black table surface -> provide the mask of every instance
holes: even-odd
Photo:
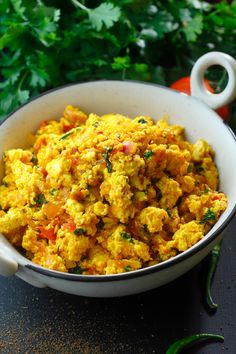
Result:
[[[210,342],[198,344],[184,352],[191,354],[214,354],[223,353],[232,354],[236,353],[236,223],[236,216],[230,224],[225,232],[221,251],[220,260],[213,282],[213,296],[219,307],[215,313],[209,313],[204,304],[204,282],[207,266],[206,259],[188,273],[169,284],[148,292],[127,297],[102,299],[80,297],[66,294],[47,288],[41,289],[35,288],[14,276],[9,278],[0,277],[0,354],[26,353],[85,354],[132,354],[153,353],[164,354],[169,345],[177,339],[195,333],[212,333],[224,335],[225,339],[224,343],[216,343]]]

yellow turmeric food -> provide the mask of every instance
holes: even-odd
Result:
[[[33,145],[28,149],[11,149],[4,153],[5,174],[0,187],[0,232],[5,235],[13,245],[23,251],[26,257],[35,263],[47,268],[63,272],[91,275],[100,275],[126,272],[153,265],[169,259],[186,250],[201,240],[219,218],[227,206],[227,197],[217,190],[219,181],[218,172],[214,162],[214,152],[206,141],[198,140],[194,145],[185,140],[184,128],[176,125],[169,125],[164,118],[156,123],[148,116],[140,116],[133,119],[117,114],[110,114],[99,116],[93,113],[88,115],[74,106],[67,106],[62,117],[58,120],[43,121],[35,135]]]

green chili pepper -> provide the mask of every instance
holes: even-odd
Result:
[[[218,263],[220,255],[220,252],[222,241],[221,242],[215,245],[212,250],[210,255],[210,261],[209,268],[206,281],[206,296],[205,298],[207,306],[212,310],[216,310],[218,306],[218,304],[214,303],[214,302],[211,295],[211,287],[213,279]]]
[[[203,340],[213,340],[222,342],[224,341],[224,337],[220,335],[211,334],[207,334],[203,333],[205,334],[197,334],[188,336],[176,341],[167,349],[166,354],[177,354],[181,352],[184,348],[193,343]]]

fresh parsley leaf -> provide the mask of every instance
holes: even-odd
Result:
[[[186,37],[186,40],[190,42],[194,42],[197,40],[197,36],[202,33],[203,27],[203,16],[200,14],[198,14],[191,18],[187,21],[183,23],[183,29],[182,29]]]
[[[46,90],[73,82],[81,82],[90,80],[109,79],[114,80],[118,79],[139,80],[169,85],[181,77],[188,75],[196,59],[207,51],[217,49],[236,57],[235,35],[234,30],[236,26],[236,0],[230,4],[226,1],[212,4],[197,0],[165,1],[157,0],[154,4],[149,1],[117,0],[102,0],[94,2],[71,0],[69,5],[67,1],[44,0],[1,0],[0,21],[0,120],[28,99]],[[213,68],[206,73],[213,86],[222,89],[224,81],[220,80],[222,73],[217,69]],[[91,8],[84,6],[91,3]]]
[[[13,43],[17,41],[18,37],[24,33],[25,31],[25,29],[23,25],[22,24],[18,24],[7,29],[6,31],[0,39],[0,50],[4,49],[3,48],[8,46],[8,45]]]
[[[116,70],[120,70],[127,69],[131,67],[130,58],[129,56],[124,56],[126,57],[116,57],[114,58],[114,62],[112,64],[112,69]]]
[[[163,38],[165,34],[173,31],[177,29],[179,25],[178,24],[174,19],[171,13],[168,12],[164,10],[157,13],[153,19],[149,22],[149,24],[156,32],[158,38]]]
[[[95,30],[100,31],[103,25],[104,24],[107,29],[108,29],[113,26],[114,23],[118,21],[119,18],[121,13],[119,7],[114,6],[112,3],[106,2],[108,3],[103,3],[94,9],[90,10],[88,14],[89,16],[89,20],[92,26]]]
[[[29,98],[30,92],[29,94],[29,90],[18,90],[17,94],[18,100],[20,104],[24,104]]]

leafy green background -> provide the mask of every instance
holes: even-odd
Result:
[[[121,79],[142,80],[168,86],[182,76],[189,75],[194,62],[204,53],[214,50],[222,51],[236,57],[236,0],[232,1],[221,0],[216,3],[197,0],[167,0],[163,1],[133,0],[84,1],[70,0],[0,0],[0,117],[2,118],[32,97],[48,89],[69,83],[101,79]],[[218,92],[226,84],[227,76],[220,68],[209,71],[208,77]],[[235,106],[231,105],[231,116]]]

